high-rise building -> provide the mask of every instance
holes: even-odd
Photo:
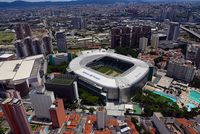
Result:
[[[121,31],[120,28],[113,28],[111,31],[111,48],[115,48],[120,47],[121,39],[120,40],[121,36],[121,32],[120,34]]]
[[[32,34],[32,33],[30,25],[26,23],[26,25],[25,23],[23,27],[24,29],[24,37],[26,37],[30,36],[31,38]]]
[[[21,25],[20,23],[16,25],[15,28],[16,39],[19,40],[23,39],[24,38],[23,29],[22,23]]]
[[[97,110],[96,114],[97,124],[97,128],[100,129],[104,129],[106,124],[106,120],[107,112],[105,108],[103,107],[99,107]]]
[[[168,32],[167,40],[177,40],[179,33],[179,23],[177,22],[170,22]]]
[[[150,45],[151,37],[151,26],[147,26],[145,25],[143,26],[142,27],[142,32],[140,36],[141,38],[141,36],[147,38],[148,40],[148,45]]]
[[[67,52],[68,50],[67,46],[66,37],[64,33],[65,32],[57,32],[56,34],[56,38],[57,42],[58,52]]]
[[[49,111],[49,109],[52,104],[55,100],[55,98],[53,92],[47,91],[46,92],[45,88],[41,88],[43,89],[33,90],[29,93],[29,94],[33,108],[34,108],[35,114],[37,118],[44,118],[51,119]]]
[[[53,53],[53,48],[51,38],[51,37],[47,35],[43,37],[42,41],[45,52],[46,55],[49,54]]]
[[[43,51],[43,46],[41,42],[38,38],[35,38],[33,41],[33,54],[36,55],[43,54],[44,50]]]
[[[199,68],[200,70],[200,48],[198,48],[198,49],[195,60],[195,64],[198,70]]]
[[[186,60],[188,60],[192,61],[197,62],[196,60],[199,58],[197,57],[198,55],[198,50],[200,49],[200,45],[197,43],[198,44],[194,43],[189,43],[187,44],[186,55]]]
[[[32,38],[30,37],[26,37],[24,40],[24,45],[26,46],[27,50],[28,56],[30,56],[34,55],[33,49],[33,45]]]
[[[86,22],[85,18],[81,17],[76,17],[72,18],[71,22],[72,28],[77,29],[82,29],[86,28]]]
[[[151,47],[155,49],[157,49],[159,44],[159,36],[155,34],[153,36],[152,34],[151,41]]]
[[[136,27],[132,27],[132,31],[131,42],[131,47],[134,48],[138,48],[139,46],[139,41],[140,37],[143,37],[142,31],[141,27],[137,26],[138,27],[134,26]]]
[[[15,90],[7,90],[6,93],[6,97],[9,98],[14,98],[22,100],[21,99],[20,92],[19,92]]]
[[[168,62],[167,71],[167,76],[171,77],[175,79],[181,80],[187,82],[191,82],[193,80],[195,73],[195,67],[191,64],[185,64],[184,62],[180,62],[174,59],[175,60],[171,60]]]
[[[28,53],[26,45],[25,46],[21,40],[17,40],[14,44],[16,50],[17,58],[23,58],[28,56]]]
[[[62,99],[56,99],[52,105],[51,105],[49,110],[51,118],[52,124],[52,125],[54,128],[58,128],[62,127],[62,126],[65,121],[65,113],[63,101]]]
[[[143,51],[146,49],[148,42],[148,38],[142,37],[141,39],[140,37],[139,44],[139,49]]]
[[[130,36],[131,28],[129,27],[123,27],[122,29],[122,33],[121,36],[122,34],[121,45],[123,47],[129,47],[130,45]]]
[[[10,127],[12,132],[15,134],[32,134],[31,129],[26,116],[25,109],[21,100],[20,99],[12,98],[8,98],[1,103],[1,107],[8,123]]]
[[[151,27],[149,26],[134,26],[133,28],[132,26],[132,31],[130,27],[126,27],[118,28],[120,27],[114,28],[111,30],[111,48],[124,47],[139,48],[139,44],[140,38],[144,37],[148,39],[148,44],[150,44],[151,36]]]

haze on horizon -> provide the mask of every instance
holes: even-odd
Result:
[[[21,1],[29,1],[29,2],[40,2],[40,1],[55,1],[56,2],[56,1],[72,1],[72,0],[21,0]],[[17,1],[17,0],[0,0],[0,2],[13,2],[13,1]],[[19,1],[19,0],[18,0]]]
[[[0,2],[7,2],[20,1],[24,1],[33,2],[37,2],[50,1],[54,2],[65,1],[77,1],[75,0],[0,0]],[[178,1],[189,1],[187,2],[194,1],[200,1],[200,0],[175,0]],[[147,1],[163,1],[161,0],[144,0]],[[167,1],[169,0],[165,0]]]

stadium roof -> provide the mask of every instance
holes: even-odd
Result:
[[[149,70],[149,68],[148,64],[138,59],[117,54],[110,51],[102,50],[92,50],[86,52],[73,60],[72,61],[69,65],[69,67],[73,72],[79,76],[83,77],[101,86],[109,88],[121,88],[121,89],[129,87],[136,83],[145,77]],[[129,62],[134,64],[135,65],[123,73],[115,77],[105,75],[105,74],[98,72],[88,67],[86,67],[87,64],[99,58],[106,56],[118,59]]]

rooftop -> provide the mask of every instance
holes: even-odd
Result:
[[[13,54],[2,54],[1,56],[0,54],[0,59],[6,58],[10,58],[8,57],[15,55]]]
[[[42,57],[40,56],[36,56],[38,57],[32,56],[27,58],[26,58],[22,60],[15,60],[0,62],[0,81],[5,81],[10,80],[14,81],[26,79],[30,77],[31,77],[32,72],[33,73],[38,73],[33,71],[32,70],[37,66],[33,66],[36,64],[35,60]]]
[[[52,78],[54,79],[47,81],[51,84],[55,84],[64,85],[71,85],[73,81],[73,79],[69,79],[59,78]]]

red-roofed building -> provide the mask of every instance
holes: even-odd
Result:
[[[184,133],[189,134],[198,134],[198,133],[194,128],[194,122],[190,121],[186,120],[188,119],[182,118],[178,118],[175,120],[175,124],[176,126],[181,128],[184,132]]]
[[[106,126],[111,127],[115,127],[119,126],[119,124],[117,120],[118,119],[108,119],[106,122]]]
[[[130,119],[127,119],[125,120],[130,128],[131,133],[134,134],[139,134],[139,133],[136,129],[134,124],[132,123]]]
[[[112,134],[112,132],[110,130],[106,129],[107,130],[99,131],[95,131],[94,134]]]
[[[90,134],[91,133],[94,122],[96,122],[96,115],[89,115],[87,118],[85,125],[85,130],[84,128],[83,134]]]
[[[51,106],[49,110],[52,122],[52,126],[55,128],[59,128],[62,127],[62,126],[65,121],[65,114],[63,100],[61,99],[56,99],[55,101]]]

